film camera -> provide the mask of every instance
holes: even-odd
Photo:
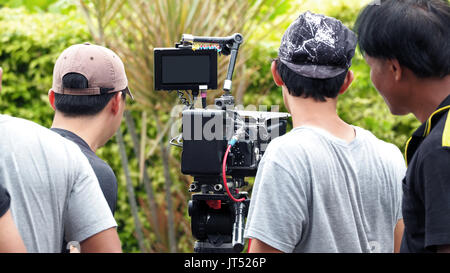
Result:
[[[243,36],[238,33],[228,37],[200,37],[184,34],[181,41],[172,48],[154,48],[154,81],[156,90],[177,91],[181,101],[186,105],[182,113],[182,134],[172,139],[171,144],[182,147],[181,166],[182,173],[193,176],[194,180],[189,189],[193,194],[188,207],[193,236],[197,239],[194,248],[194,252],[241,252],[244,248],[244,240],[243,236],[245,220],[247,216],[250,200],[247,193],[237,190],[247,185],[245,177],[255,177],[259,162],[269,142],[274,138],[285,133],[289,114],[276,112],[240,111],[235,109],[234,98],[231,94],[232,78],[239,48],[243,41]],[[206,106],[206,90],[217,89],[217,62],[218,54],[230,56],[227,74],[223,87],[224,93],[220,98],[216,98],[213,107]],[[201,93],[202,108],[194,108],[195,102]]]

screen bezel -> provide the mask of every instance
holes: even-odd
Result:
[[[207,85],[207,89],[212,90],[217,89],[217,50],[195,50],[195,51],[190,48],[154,48],[154,84],[155,90],[198,90],[200,85]],[[209,56],[210,72],[209,82],[205,83],[187,84],[167,84],[163,83],[162,78],[163,78],[162,71],[162,56]]]

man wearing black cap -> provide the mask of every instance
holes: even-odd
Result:
[[[403,211],[405,230],[401,246],[401,252],[450,252],[450,113],[450,6],[448,0],[385,0],[375,2],[365,7],[359,16],[356,23],[360,47],[371,70],[371,80],[389,107],[393,115],[406,115],[412,113],[422,124],[412,135],[405,148],[405,156],[408,164],[408,168],[403,184]]]
[[[353,79],[353,73],[349,70],[356,45],[356,35],[339,21],[333,18],[306,12],[291,24],[283,36],[278,57],[272,64],[272,71],[275,83],[282,88],[284,102],[292,116],[294,129],[284,136],[274,139],[268,147],[260,163],[253,190],[246,228],[245,237],[251,239],[250,252],[394,252],[394,229],[400,233],[402,229],[401,200],[401,181],[405,172],[404,160],[398,148],[382,141],[366,130],[346,123],[340,119],[336,112],[337,97],[346,91]],[[397,239],[395,249],[399,244]]]

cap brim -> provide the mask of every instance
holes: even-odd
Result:
[[[132,100],[134,100],[134,97],[131,92],[128,86],[127,86],[125,90],[128,95],[129,95]]]
[[[280,58],[280,61],[297,74],[305,77],[317,79],[324,79],[333,78],[347,71],[347,68],[333,66],[313,65],[311,64],[303,65],[291,63],[287,61]]]

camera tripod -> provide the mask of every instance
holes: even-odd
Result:
[[[192,234],[197,240],[194,246],[194,252],[199,253],[238,253],[243,251],[244,247],[244,227],[250,201],[246,192],[235,193],[235,197],[246,199],[241,202],[234,202],[223,190],[220,177],[214,178],[207,178],[197,179],[191,185],[190,192],[202,192],[193,194],[189,204],[188,210],[191,221]],[[228,183],[234,188],[235,185],[240,186],[234,182]]]

